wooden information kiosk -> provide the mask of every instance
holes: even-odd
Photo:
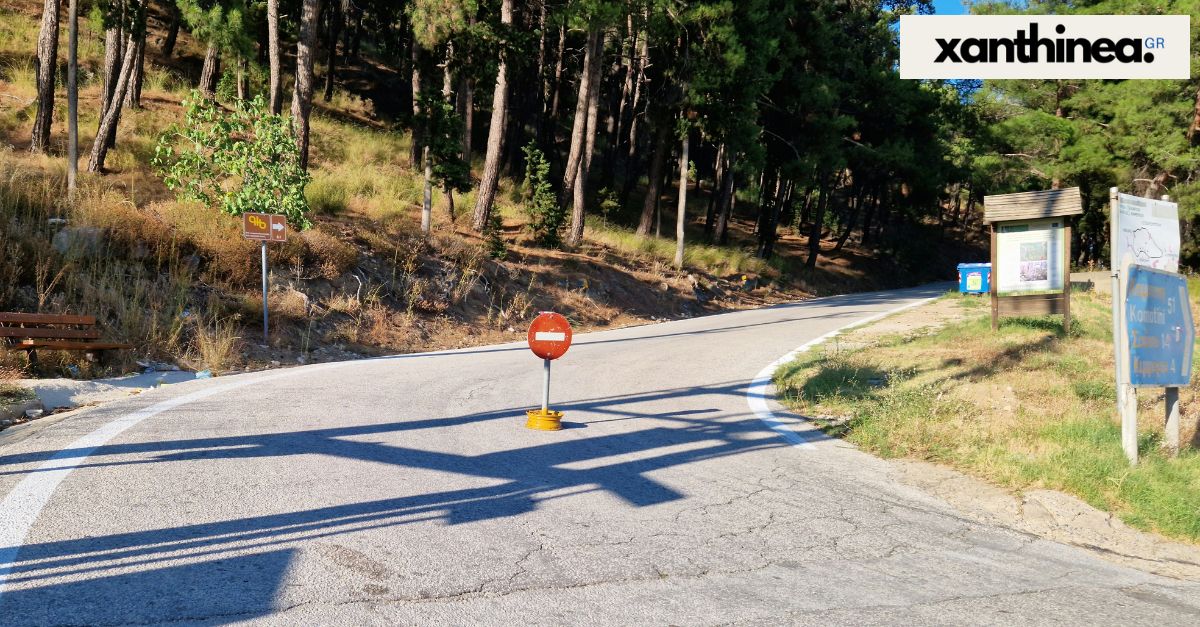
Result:
[[[1064,315],[1064,332],[1070,330],[1070,282],[1071,232],[1065,218],[1083,213],[1080,188],[1063,189],[988,196],[984,198],[985,222],[990,225],[991,249],[991,309],[993,330],[998,329],[1000,316]]]

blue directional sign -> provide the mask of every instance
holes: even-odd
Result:
[[[1186,278],[1178,274],[1139,266],[1128,266],[1125,299],[1126,338],[1129,360],[1127,364],[1131,385],[1143,387],[1182,387],[1188,385],[1190,381],[1195,331],[1189,302]]]

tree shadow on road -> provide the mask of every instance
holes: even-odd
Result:
[[[116,574],[43,586],[9,590],[0,595],[0,622],[13,625],[110,624],[128,624],[145,625],[181,620],[203,621],[207,625],[226,624],[265,616],[273,612],[287,569],[295,554],[295,549],[275,549],[246,555],[227,555],[222,558]]]
[[[702,461],[789,446],[751,412],[729,413],[705,405],[713,396],[745,398],[746,383],[737,382],[590,399],[560,406],[590,428],[577,431],[578,437],[472,455],[404,446],[400,433],[502,420],[519,420],[525,408],[511,408],[499,411],[290,432],[106,445],[88,450],[20,454],[0,457],[0,465],[84,457],[98,460],[76,468],[313,455],[483,479],[485,485],[220,521],[24,545],[8,564],[0,563],[0,572],[7,569],[9,585],[20,585],[60,576],[91,576],[133,566],[145,566],[178,559],[220,558],[233,551],[272,550],[319,538],[428,521],[454,525],[519,516],[534,511],[543,502],[601,490],[638,509],[684,499],[688,496],[650,476],[654,472]],[[637,411],[640,404],[686,396],[692,408],[665,415]],[[603,422],[645,420],[645,429],[606,433]],[[53,471],[52,462],[21,473]],[[384,436],[386,441],[365,441],[362,436]]]

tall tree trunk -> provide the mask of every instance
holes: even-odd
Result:
[[[736,173],[733,169],[731,160],[726,153],[723,168],[724,172],[718,206],[714,239],[718,244],[723,245],[727,243],[728,229],[735,189]]]
[[[600,38],[597,48],[593,50],[587,69],[590,74],[587,101],[587,116],[585,130],[584,153],[579,167],[573,192],[572,219],[567,241],[570,246],[577,246],[582,242],[585,226],[586,212],[586,190],[591,170],[597,133],[600,87],[599,83],[602,67],[603,38]]]
[[[342,9],[342,0],[331,0],[328,6],[328,19],[329,23],[327,44],[328,52],[327,73],[325,79],[323,101],[330,102],[333,96],[337,59],[337,45],[344,20]]]
[[[598,56],[597,50],[601,37],[599,29],[593,28],[588,33],[583,65],[580,76],[579,91],[573,123],[570,145],[562,182],[560,204],[565,207],[572,202],[580,167],[583,161],[586,139],[587,113],[591,91],[593,59]]]
[[[443,99],[450,104],[454,103],[451,98],[453,91],[453,77],[451,67],[453,56],[453,41],[446,44],[446,55],[442,65],[443,74],[442,93]]]
[[[201,71],[199,83],[199,90],[204,97],[208,99],[214,99],[219,77],[219,63],[220,57],[218,49],[214,43],[209,43],[206,52]]]
[[[682,268],[684,259],[687,192],[689,157],[689,135],[685,133],[682,139],[679,161],[679,178],[676,227],[676,251],[674,262],[675,268]]]
[[[760,242],[757,256],[761,259],[770,259],[773,253],[773,248],[777,235],[778,227],[787,195],[787,190],[790,184],[785,184],[781,174],[777,174],[773,191],[765,208],[763,222],[759,235]]]
[[[836,253],[842,250],[854,228],[861,210],[863,200],[860,196],[847,219],[842,232],[838,237],[835,246],[831,252]]]
[[[362,28],[362,22],[364,14],[364,10],[353,2],[349,2],[350,14],[349,18],[353,26],[344,30],[343,45],[343,56],[349,64],[357,64],[359,60],[357,46]]]
[[[721,189],[723,189],[725,172],[724,167],[727,160],[725,142],[719,144],[716,156],[714,162],[714,169],[713,186],[709,198],[705,221],[705,234],[711,237],[714,228],[716,208],[719,198]]]
[[[37,88],[37,106],[32,133],[31,153],[46,153],[49,148],[51,127],[53,118],[55,84],[57,69],[57,59],[59,24],[58,20],[59,0],[45,0],[41,25],[38,39],[35,69]]]
[[[633,83],[633,94],[629,109],[630,122],[628,138],[629,146],[628,155],[631,160],[637,148],[638,110],[646,80],[646,71],[649,60],[649,50],[648,46],[649,32],[641,33],[637,64],[637,76]]]
[[[823,227],[825,212],[829,202],[830,191],[823,177],[819,190],[819,197],[810,230],[808,243],[809,253],[804,266],[809,270],[813,270],[817,267],[817,263],[820,252],[821,235]]]
[[[871,202],[867,204],[863,218],[863,223],[861,229],[861,233],[860,244],[865,247],[869,242],[872,231],[872,225],[874,216],[880,204],[880,189],[878,185],[872,195]]]
[[[136,30],[141,32],[136,37],[136,50],[131,71],[130,85],[125,98],[125,107],[133,109],[141,109],[140,101],[144,79],[145,50],[146,42],[146,29],[143,27]]]
[[[77,186],[78,156],[78,64],[77,60],[78,38],[78,0],[69,0],[68,17],[67,97],[68,107],[67,185],[68,189],[68,198],[74,199]]]
[[[421,48],[415,37],[410,35],[411,77],[412,133],[410,152],[410,160],[414,169],[422,163],[422,151],[423,143],[420,123],[421,113],[421,106],[422,78],[421,71]]]
[[[100,122],[92,149],[88,167],[89,172],[98,173],[102,172],[107,152],[109,148],[109,136],[114,134],[126,91],[128,89],[132,72],[133,58],[136,53],[136,47],[131,36],[125,47],[125,53],[121,63],[121,71],[115,83],[112,99],[112,104],[105,113]]]
[[[268,54],[270,71],[269,84],[269,106],[271,114],[278,115],[282,112],[282,77],[279,20],[279,0],[267,0],[268,47]]]
[[[446,58],[443,68],[443,84],[442,95],[447,104],[453,104],[453,89],[452,91],[453,78],[451,68],[451,64],[453,56],[453,42],[447,44]],[[449,184],[443,185],[443,191],[446,196],[447,202],[447,209],[450,222],[453,225],[456,221],[453,189]]]
[[[112,97],[120,70],[120,65],[123,54],[124,34],[119,24],[115,24],[105,30],[105,55],[103,63],[102,95],[101,108],[101,118],[107,109]]]
[[[560,98],[562,73],[564,68],[564,58],[565,52],[566,30],[565,26],[560,26],[557,51],[556,63],[554,77],[551,87],[552,92],[549,100],[550,104],[549,115],[550,120],[557,120]]]
[[[292,117],[300,153],[300,163],[302,168],[307,170],[309,154],[309,137],[310,115],[313,91],[313,67],[318,26],[317,21],[321,0],[303,0],[301,22],[296,57],[297,61],[296,86],[293,93],[292,110]]]
[[[461,80],[460,92],[461,100],[460,112],[463,122],[462,156],[469,169],[472,162],[472,155],[474,95],[475,87],[473,78],[465,75]]]
[[[663,119],[656,126],[655,137],[647,182],[647,189],[642,212],[636,232],[639,235],[645,236],[649,234],[652,227],[660,193],[659,185],[663,175],[664,166],[669,152],[668,147],[669,133],[671,125],[669,119]]]
[[[662,237],[662,216],[663,212],[662,203],[656,204],[655,219],[655,228],[654,235],[657,239]],[[670,187],[671,171],[669,168],[664,168],[663,177],[658,188],[664,190]]]
[[[546,52],[547,34],[546,27],[547,5],[546,0],[539,0],[538,5],[538,22],[539,42],[535,72],[533,76],[537,91],[537,111],[533,116],[534,122],[533,141],[539,145],[543,142],[547,108],[548,107],[545,70],[546,62]]]
[[[429,145],[425,145],[422,149],[423,167],[423,199],[421,225],[422,233],[429,234],[431,230],[432,210],[432,170]]]
[[[648,33],[642,33],[638,62],[638,74],[633,86],[634,91],[629,109],[630,121],[628,139],[628,148],[625,167],[622,196],[622,205],[628,205],[630,197],[637,181],[637,175],[640,159],[638,131],[640,117],[638,113],[638,108],[646,78],[646,69],[648,61]]]
[[[247,58],[239,55],[237,70],[237,98],[240,100],[248,100],[250,97],[249,72],[249,62]]]
[[[161,55],[165,58],[170,58],[175,48],[182,19],[181,13],[176,3],[169,0],[164,2],[170,17],[167,34],[161,49]],[[269,2],[277,2],[277,0],[269,0]]]
[[[104,70],[100,111],[100,118],[103,119],[108,110],[114,107],[114,95],[119,76],[122,70],[122,58],[124,57],[125,33],[121,26],[122,19],[105,31],[105,49]],[[115,147],[115,135],[116,123],[112,127],[112,135],[105,138],[108,150]],[[119,7],[113,7],[112,10],[118,12],[123,18],[124,12],[124,3]],[[118,121],[120,107],[116,107],[118,111]]]
[[[506,47],[502,45],[493,97],[491,117],[489,124],[488,136],[483,173],[477,193],[472,222],[472,228],[481,233],[489,222],[498,182],[505,130],[507,126],[509,89],[507,74],[508,69]],[[513,19],[513,0],[503,0],[501,6],[501,24],[510,25]]]
[[[634,29],[632,14],[628,14],[626,21],[628,44],[627,48],[628,54],[622,53],[622,59],[623,79],[615,116],[615,124],[606,154],[603,178],[605,182],[605,186],[611,189],[615,186],[616,155],[622,143],[622,137],[630,99],[633,91],[634,71],[637,42],[637,33]]]
[[[769,175],[764,172],[763,183],[760,190],[759,209],[756,232],[758,239],[756,254],[760,259],[765,259],[770,247],[770,238],[774,230],[774,217],[777,211],[777,203],[779,196],[779,190],[782,180],[782,174],[777,170],[772,170]]]

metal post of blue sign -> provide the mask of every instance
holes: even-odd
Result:
[[[1122,427],[1121,441],[1123,449],[1131,464],[1137,464],[1136,413],[1136,393],[1127,385],[1127,375],[1124,371],[1123,346],[1123,287],[1122,267],[1118,244],[1119,192],[1117,187],[1111,187],[1110,192],[1110,258],[1112,306],[1112,332],[1114,348],[1114,374],[1117,408]],[[1134,399],[1134,412],[1130,415],[1128,399],[1132,395]]]
[[[1165,394],[1166,412],[1165,439],[1165,446],[1170,456],[1177,456],[1180,448],[1180,414],[1179,387],[1168,387]]]

